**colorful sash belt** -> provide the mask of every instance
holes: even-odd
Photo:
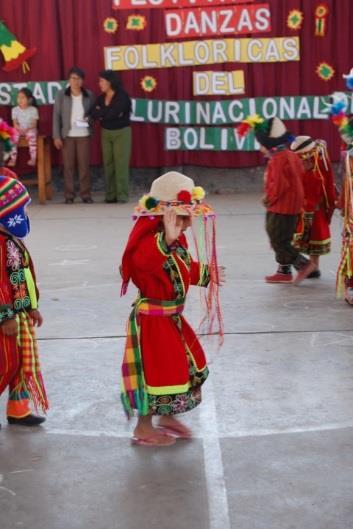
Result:
[[[124,409],[128,417],[133,417],[135,408],[139,415],[145,416],[149,414],[148,396],[147,394],[143,368],[143,362],[141,352],[139,314],[154,316],[161,316],[170,317],[181,314],[183,312],[185,300],[164,301],[145,298],[139,298],[136,302],[128,320],[127,335],[123,362],[122,367],[122,379],[121,398]]]

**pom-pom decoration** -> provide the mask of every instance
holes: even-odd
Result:
[[[200,201],[204,199],[206,194],[204,189],[200,186],[197,186],[193,188],[192,193],[192,199],[198,201]]]
[[[146,209],[146,201],[149,197],[150,196],[146,194],[142,196],[139,201],[139,207],[143,209]]]
[[[177,200],[184,203],[185,204],[190,204],[192,200],[192,196],[190,192],[186,190],[181,190],[177,195]]]
[[[294,9],[289,12],[287,20],[287,27],[293,30],[300,30],[302,27],[303,22],[304,18],[303,12],[297,9]]]
[[[7,122],[0,118],[0,141],[2,141],[4,145],[4,148],[5,152],[10,152],[12,149],[16,135],[16,130],[7,123]]]
[[[151,210],[156,208],[157,207],[159,202],[153,197],[149,196],[145,201],[145,207],[147,210]]]
[[[108,17],[104,20],[103,25],[104,31],[108,33],[114,33],[117,31],[118,27],[118,23],[116,19],[111,17]]]

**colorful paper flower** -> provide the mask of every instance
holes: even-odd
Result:
[[[149,93],[155,90],[157,86],[157,81],[154,77],[150,76],[144,76],[141,80],[140,85],[141,87],[144,91]]]
[[[333,67],[329,64],[325,62],[323,62],[318,65],[316,72],[317,74],[322,80],[327,81],[331,80],[335,74],[335,71]]]
[[[287,20],[287,25],[290,29],[295,30],[300,30],[302,26],[304,18],[303,12],[297,9],[294,9],[289,12]]]
[[[143,15],[130,15],[127,20],[126,27],[127,30],[132,30],[139,31],[144,30],[147,25],[147,20],[145,16]]]
[[[117,31],[118,27],[118,23],[116,19],[111,17],[108,17],[104,20],[103,25],[104,30],[108,33],[114,33]]]

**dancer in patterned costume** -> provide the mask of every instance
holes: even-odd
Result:
[[[38,293],[33,264],[27,249],[21,241],[29,232],[29,220],[26,213],[26,207],[30,202],[30,197],[25,187],[18,180],[3,174],[3,170],[0,166],[0,395],[9,387],[9,397],[7,407],[7,416],[9,424],[29,426],[36,426],[42,423],[45,419],[32,413],[30,406],[31,399],[36,409],[40,406],[44,412],[48,407],[46,394],[40,370],[34,326],[42,324],[42,317],[38,309]],[[0,143],[4,136],[4,128],[0,122]]]
[[[139,293],[128,323],[127,339],[122,369],[122,400],[125,411],[130,418],[137,411],[138,419],[132,442],[141,445],[166,446],[174,443],[176,437],[189,438],[192,432],[175,418],[175,414],[187,412],[201,403],[201,387],[208,375],[205,354],[194,332],[183,316],[184,304],[190,285],[204,286],[210,326],[208,331],[222,334],[222,323],[218,297],[218,285],[224,280],[224,270],[217,265],[215,242],[215,217],[213,211],[202,202],[204,195],[203,189],[195,186],[191,179],[177,172],[170,172],[155,180],[152,185],[150,193],[142,198],[136,210],[137,220],[132,230],[122,258],[121,272],[123,280],[122,294],[126,292],[130,278],[138,289]],[[198,261],[192,260],[184,232],[192,223],[194,219],[193,231],[197,242],[197,232],[201,236],[197,245]],[[160,415],[158,425],[153,426],[152,419],[154,415]],[[202,232],[197,230],[198,221]]]
[[[310,260],[315,268],[308,278],[319,278],[321,274],[319,267],[319,256],[329,254],[331,247],[330,222],[336,205],[336,191],[333,171],[327,150],[326,142],[322,140],[314,140],[308,136],[298,136],[291,145],[291,150],[300,156],[305,169],[305,173],[303,178],[304,190],[304,211],[300,218],[294,238],[294,244],[297,248],[310,256]]]
[[[353,305],[353,116],[346,115],[347,106],[347,102],[344,94],[333,94],[333,102],[330,108],[330,116],[333,123],[337,126],[342,139],[344,143],[345,156],[344,163],[344,175],[341,194],[339,202],[343,219],[341,259],[338,267],[336,284],[337,294],[338,297],[345,297],[345,301],[350,305]]]

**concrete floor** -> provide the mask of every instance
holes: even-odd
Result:
[[[307,281],[299,287],[264,284],[262,276],[274,270],[273,256],[263,230],[263,212],[257,195],[211,196],[218,211],[219,258],[227,267],[228,281],[222,292],[226,333],[225,345],[219,354],[213,344],[203,343],[209,352],[211,375],[204,388],[204,404],[185,418],[196,434],[192,442],[179,441],[174,447],[161,449],[131,448],[129,441],[132,425],[126,422],[119,403],[119,373],[126,320],[134,294],[132,287],[127,298],[119,298],[118,264],[130,225],[131,204],[119,206],[102,204],[65,206],[58,204],[31,207],[32,229],[29,244],[36,262],[42,295],[41,307],[46,320],[39,333],[42,363],[51,406],[46,425],[37,431],[5,426],[5,395],[0,402],[0,419],[4,426],[0,434],[0,529],[353,529],[353,310],[335,297],[334,286],[339,250],[339,216],[333,220],[334,251],[322,260],[323,279]],[[198,323],[197,291],[193,290],[186,314],[192,323]]]

